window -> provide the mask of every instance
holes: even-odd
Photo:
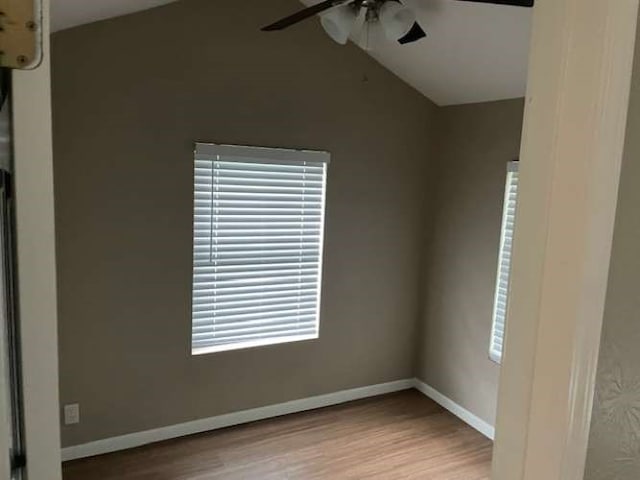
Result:
[[[192,317],[192,354],[199,354],[318,338],[321,284],[326,173],[329,153],[217,145],[197,143],[195,152]]]
[[[493,324],[490,349],[490,358],[496,362],[501,364],[504,341],[506,317],[508,305],[510,281],[510,270],[518,191],[518,161],[508,163],[508,168],[504,204],[497,277],[493,316]]]

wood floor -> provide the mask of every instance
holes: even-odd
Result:
[[[418,392],[412,390],[303,413],[286,416],[165,442],[117,453],[64,463],[64,480],[241,480],[389,479],[460,480],[489,480],[492,448],[491,442]]]

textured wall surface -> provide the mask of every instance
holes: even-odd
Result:
[[[210,0],[184,0],[165,7],[57,33],[53,37],[54,148],[58,258],[61,403],[81,403],[82,423],[63,429],[63,444],[69,445],[344,389],[412,377],[425,204],[431,189],[436,107],[353,45],[342,47],[332,43],[314,20],[277,34],[260,33],[260,26],[299,7],[295,0],[214,2]],[[320,340],[191,357],[190,337],[193,141],[325,150],[333,154],[328,176],[325,252]]]
[[[508,162],[518,158],[524,106],[523,99],[496,102],[447,107],[441,110],[438,158],[439,166],[434,205],[434,223],[429,226],[423,299],[424,303],[419,337],[417,374],[420,379],[492,425],[495,421],[499,367],[488,358],[505,182]]]
[[[640,246],[640,134],[640,49],[637,48],[632,86],[625,152],[623,163],[604,319],[604,323],[585,480],[640,480]]]

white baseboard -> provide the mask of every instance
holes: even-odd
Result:
[[[488,438],[493,440],[495,436],[495,428],[449,398],[445,396],[427,384],[416,378],[413,383],[413,387],[437,403]]]
[[[374,396],[415,388],[488,438],[494,440],[494,427],[428,385],[418,379],[414,378],[346,390],[233,413],[226,414],[165,427],[104,439],[62,449],[62,461],[67,461],[100,455],[142,446],[148,444],[265,419],[316,409]]]
[[[109,438],[62,449],[62,461],[67,461],[119,451],[161,441],[204,432],[246,423],[339,404],[351,401],[413,388],[415,384],[414,378],[352,389],[291,401],[274,405],[236,412],[156,429]]]

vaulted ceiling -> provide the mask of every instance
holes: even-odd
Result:
[[[402,46],[377,35],[375,44],[371,45],[369,54],[406,82],[440,105],[469,103],[521,97],[525,95],[532,14],[531,9],[517,7],[472,3],[455,0],[403,0],[407,4],[415,9],[419,21],[427,32],[428,37],[414,44]]]
[[[170,3],[176,0],[51,0],[51,27],[53,31],[65,29],[84,24],[139,11]]]
[[[415,9],[420,22],[428,33],[427,38],[414,44],[402,46],[388,41],[374,28],[358,42],[374,58],[402,79],[439,105],[470,103],[520,97],[525,93],[532,11],[525,8],[472,3],[456,0],[403,0],[405,4]],[[176,0],[52,0],[52,27],[54,31],[162,5]],[[280,14],[284,15],[292,12],[274,12],[274,19]],[[303,0],[309,5],[317,0]]]

